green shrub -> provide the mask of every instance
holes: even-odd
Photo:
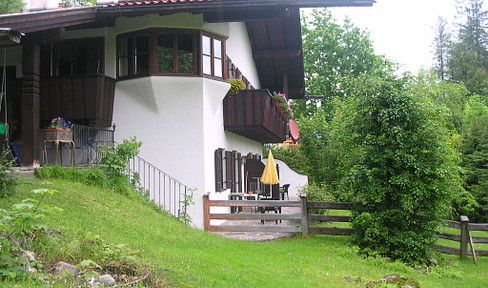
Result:
[[[37,269],[42,268],[42,264],[35,260],[30,260],[24,252],[27,247],[31,247],[36,236],[43,233],[48,228],[44,220],[47,215],[53,211],[61,212],[63,210],[50,204],[41,204],[47,195],[53,195],[57,190],[37,189],[32,192],[42,195],[40,200],[31,198],[25,199],[20,203],[14,204],[10,210],[0,209],[0,279],[20,279],[26,277],[36,277],[38,273],[26,273],[31,268]]]
[[[102,167],[108,176],[117,176],[126,175],[129,171],[129,161],[139,153],[139,149],[143,142],[136,141],[136,137],[132,137],[128,140],[124,139],[122,143],[115,146],[105,146],[100,148],[101,158],[100,163],[100,167]]]
[[[246,85],[245,85],[244,81],[243,81],[239,79],[228,79],[230,80],[226,80],[231,83],[231,87],[227,94],[230,95],[235,95],[239,93],[239,91],[246,89]]]
[[[11,153],[9,149],[4,149],[0,157],[0,197],[4,197],[10,195],[15,191],[15,187],[17,184],[15,177],[8,171],[14,164],[14,160],[9,160],[7,156]]]
[[[343,119],[349,122],[344,133],[352,135],[348,144],[358,146],[357,153],[351,159],[352,166],[348,166],[347,176],[343,179],[354,193],[354,198],[362,200],[354,204],[352,215],[353,239],[366,255],[377,254],[409,263],[422,263],[432,256],[431,246],[437,239],[434,232],[443,217],[451,211],[451,198],[462,191],[458,164],[459,158],[452,146],[445,124],[445,111],[426,98],[417,96],[410,87],[411,78],[405,77],[375,75],[360,77],[355,80],[351,93],[359,96],[351,100],[353,109]]]
[[[65,179],[67,174],[66,168],[63,167],[59,165],[47,165],[43,167],[38,169],[35,169],[34,174],[37,178],[44,180],[51,179]]]
[[[279,146],[272,145],[268,146],[263,146],[263,157],[267,157],[270,149],[273,153],[274,158],[281,160],[287,164],[290,168],[300,173],[304,174],[308,174],[309,170],[307,163],[308,163],[306,156],[300,149],[300,146],[285,146],[287,145]]]

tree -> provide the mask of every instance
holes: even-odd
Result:
[[[447,22],[444,18],[440,17],[439,18],[435,28],[435,32],[436,34],[433,42],[434,54],[434,59],[435,61],[434,68],[438,76],[443,80],[447,78],[447,66],[449,54],[449,50],[452,44],[451,39],[451,35],[447,26]]]
[[[415,80],[415,93],[418,95],[428,97],[438,105],[445,107],[449,110],[447,112],[449,115],[448,128],[453,131],[450,133],[461,134],[463,129],[463,121],[465,105],[471,94],[464,84],[440,80],[434,72],[430,70],[420,70],[418,75]]]
[[[65,8],[82,6],[86,6],[95,5],[97,1],[95,0],[63,0],[62,3],[62,7]]]
[[[355,111],[351,115],[350,127],[345,131],[351,131],[354,137],[350,139],[359,148],[347,177],[351,189],[359,202],[354,205],[352,225],[354,230],[353,239],[363,253],[370,254],[374,253],[408,262],[417,262],[427,259],[431,254],[430,245],[436,241],[434,230],[439,223],[439,217],[446,216],[450,211],[451,197],[461,192],[457,154],[453,148],[445,124],[446,114],[444,110],[426,97],[416,96],[412,87],[412,78],[408,77],[399,78],[393,74],[389,75],[382,71],[381,76],[369,74],[354,79],[355,85],[349,85],[351,94],[355,95]]]
[[[356,27],[346,18],[342,27],[336,23],[327,9],[320,10],[314,9],[310,17],[303,14],[302,32],[303,36],[304,66],[305,66],[306,89],[308,95],[321,95],[325,97],[319,100],[314,99],[307,102],[303,101],[294,106],[295,115],[297,116],[314,114],[317,109],[326,109],[327,112],[332,113],[332,102],[335,97],[344,97],[344,89],[341,85],[343,78],[354,77],[371,70],[376,59],[372,43],[367,32],[363,31]]]
[[[452,46],[449,52],[448,64],[449,79],[459,82],[463,82],[470,91],[475,94],[488,95],[488,52],[487,48],[488,42],[488,34],[486,30],[487,11],[482,10],[483,4],[483,0],[468,0],[464,1],[458,1],[457,6],[459,15],[461,19],[465,19],[466,22],[458,23],[458,31],[457,40]]]
[[[466,186],[468,190],[474,197],[478,204],[474,213],[470,214],[470,220],[484,223],[488,221],[488,106],[477,96],[473,96],[466,105],[464,121],[465,128],[463,138],[463,143],[460,149],[462,153],[462,164],[466,172]]]
[[[24,6],[24,2],[21,0],[4,0],[0,1],[0,14],[16,13],[21,12]]]

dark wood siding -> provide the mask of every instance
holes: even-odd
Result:
[[[41,91],[40,95],[41,103],[41,122],[46,123],[52,119],[59,116],[76,123],[104,127],[110,126],[112,122],[115,85],[115,80],[109,77],[102,75],[90,75],[88,76],[74,76],[56,77],[41,79]]]
[[[286,126],[286,122],[280,114],[276,107],[272,105],[272,98],[269,90],[243,90],[236,95],[228,96],[224,99],[224,129],[253,140],[263,143],[279,143],[285,141]]]

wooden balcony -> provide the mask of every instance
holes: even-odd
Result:
[[[40,98],[41,112],[40,121],[49,121],[53,118],[59,116],[76,123],[104,127],[111,126],[113,111],[115,84],[115,79],[109,77],[104,75],[85,75],[81,76],[65,76],[45,78],[41,79],[41,87]]]
[[[285,140],[286,125],[287,121],[281,116],[276,106],[272,106],[272,96],[268,90],[243,90],[238,95],[228,96],[224,99],[224,129],[253,140],[263,143],[279,143]]]

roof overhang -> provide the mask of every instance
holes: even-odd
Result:
[[[51,10],[45,11],[21,13],[10,14],[4,15],[0,15],[0,27],[7,27],[26,34],[62,28],[70,27],[82,24],[93,23],[97,21],[97,13],[98,7],[94,6],[86,7],[66,9]]]

